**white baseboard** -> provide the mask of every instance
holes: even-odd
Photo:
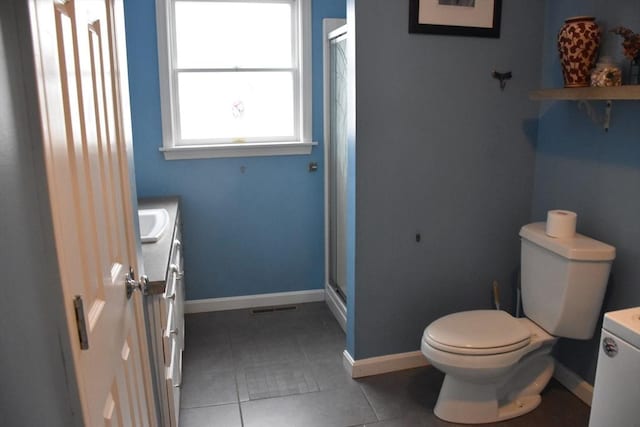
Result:
[[[345,366],[350,373],[352,378],[357,378],[414,368],[428,366],[429,363],[421,351],[417,351],[387,355],[358,360],[354,360],[350,354],[345,350],[343,354],[343,362]]]
[[[577,374],[561,363],[556,360],[555,363],[554,378],[586,404],[591,406],[593,395],[593,386],[583,379]]]
[[[313,290],[286,292],[243,296],[193,300],[189,300],[185,302],[185,313],[197,313],[262,307],[325,301],[325,289]]]
[[[346,349],[343,352],[343,365],[351,377],[353,378],[353,367],[355,362],[354,361],[352,357]]]

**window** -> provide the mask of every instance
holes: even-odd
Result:
[[[163,135],[163,151],[166,159],[294,154],[308,154],[311,150],[311,109],[310,0],[157,0],[158,37]]]

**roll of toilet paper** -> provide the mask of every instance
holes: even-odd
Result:
[[[559,238],[569,238],[575,236],[576,232],[577,214],[574,212],[562,210],[552,210],[547,213],[546,234],[552,237]]]

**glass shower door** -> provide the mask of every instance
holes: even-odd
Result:
[[[347,297],[346,280],[346,201],[347,167],[347,67],[346,49],[347,35],[342,34],[330,40],[330,114],[329,157],[328,161],[329,173],[329,283],[345,302]]]

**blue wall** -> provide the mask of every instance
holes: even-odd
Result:
[[[559,208],[573,210],[578,213],[578,231],[616,246],[617,258],[614,263],[603,312],[640,305],[640,196],[640,101],[613,103],[612,129],[606,133],[577,108],[575,102],[554,102],[542,106],[537,147],[532,220],[544,220],[547,210]],[[621,39],[605,31],[620,24],[640,32],[640,3],[635,0],[560,0],[547,1],[543,79],[546,87],[562,87],[560,67],[555,46],[555,37],[565,18],[580,15],[593,15],[604,30],[601,54],[612,56],[623,63]],[[556,348],[558,359],[593,384],[600,332],[598,328],[592,341],[560,340]],[[602,114],[605,104],[595,102],[594,106]]]
[[[181,195],[185,249],[185,268],[187,272],[187,299],[198,299],[323,288],[324,284],[324,251],[323,172],[308,173],[308,162],[318,162],[323,171],[322,62],[322,18],[344,18],[346,13],[345,0],[312,1],[313,50],[313,138],[320,143],[309,156],[294,156],[166,161],[158,150],[162,142],[154,0],[125,1],[126,22],[137,189],[139,197]]]

